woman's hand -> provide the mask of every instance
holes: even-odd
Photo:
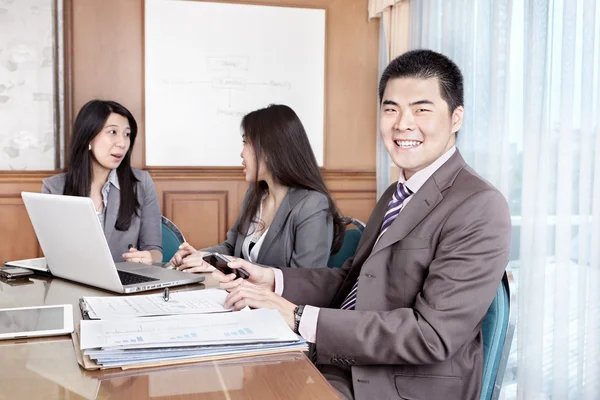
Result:
[[[123,258],[128,262],[142,263],[150,265],[154,262],[153,261],[152,254],[148,251],[139,251],[135,248],[131,247],[128,252],[123,254]]]
[[[262,267],[242,259],[235,259],[227,264],[232,269],[242,268],[250,275],[248,279],[236,278],[235,274],[224,275],[221,271],[215,270],[213,271],[212,276],[220,283],[220,287],[225,289],[231,291],[246,282],[256,286],[264,288],[273,292],[275,287],[275,281],[273,269],[266,267]]]
[[[179,247],[179,249],[172,258],[169,262],[169,263],[175,267],[179,267],[183,262],[183,258],[184,258],[192,254],[196,253],[196,251],[193,246],[186,242],[183,242]]]
[[[194,253],[183,258],[182,263],[176,268],[182,271],[191,273],[206,272],[210,272],[216,269],[215,268],[203,260],[204,256],[211,253],[200,251]]]

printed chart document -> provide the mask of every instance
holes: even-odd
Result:
[[[203,290],[183,291],[170,291],[169,301],[164,301],[162,293],[156,294],[136,296],[102,297],[83,297],[91,318],[96,319],[105,319],[128,318],[169,315],[192,314],[228,312],[232,310],[224,308],[224,304],[227,292],[221,289],[207,289]]]
[[[306,349],[306,342],[292,331],[277,310],[260,309],[244,312],[152,317],[134,319],[94,320],[82,320],[80,327],[80,349],[98,364],[107,367],[128,365],[169,360],[237,354],[247,355],[272,350]]]

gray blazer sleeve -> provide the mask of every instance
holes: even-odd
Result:
[[[47,194],[51,194],[50,188],[48,186],[45,179],[44,179],[41,191],[41,193]]]
[[[64,189],[66,178],[66,173],[61,173],[50,177],[46,178],[42,180],[43,185],[42,186],[41,193],[50,194],[57,194],[61,195],[64,193]]]
[[[139,177],[138,190],[141,188],[141,193],[138,193],[138,200],[140,203],[140,232],[138,241],[139,245],[139,250],[157,250],[162,252],[162,243],[161,214],[157,194],[152,179],[147,171],[140,171]]]
[[[330,254],[333,237],[333,224],[332,217],[328,215],[329,203],[327,197],[319,193],[306,200],[303,204],[298,216],[298,224],[295,230],[295,242],[290,264],[291,268],[313,268],[326,267]]]

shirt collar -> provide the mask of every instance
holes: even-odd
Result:
[[[107,184],[112,184],[116,189],[120,190],[120,187],[116,169],[112,169],[110,173],[109,174],[107,181]]]
[[[450,157],[454,154],[456,150],[456,146],[452,146],[450,149],[443,154],[431,164],[425,168],[415,173],[410,179],[406,180],[404,176],[404,172],[402,170],[399,177],[399,183],[403,183],[413,194],[417,192],[425,183],[444,163],[448,161]]]

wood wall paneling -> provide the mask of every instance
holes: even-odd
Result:
[[[182,231],[190,243],[199,248],[218,244],[225,239],[227,230],[233,225],[240,212],[241,204],[248,185],[242,177],[241,170],[233,169],[229,171],[151,171],[163,215],[172,220]],[[36,237],[20,197],[20,191],[40,192],[42,179],[57,172],[53,172],[31,174],[27,173],[0,175],[0,260],[9,260],[41,256]],[[366,222],[375,204],[375,176],[374,172],[323,171],[324,179],[342,214],[354,217]]]
[[[143,164],[144,132],[143,93],[143,0],[68,0],[71,2],[72,24],[71,31],[65,34],[71,44],[71,59],[69,64],[71,69],[72,110],[72,119],[76,116],[80,108],[88,101],[96,98],[116,101],[122,104],[132,112],[138,124],[138,133],[132,155],[132,165],[141,168]]]
[[[333,191],[332,195],[336,203],[343,215],[355,218],[366,224],[370,216],[372,211],[375,207],[376,201],[372,191]]]
[[[164,192],[178,192],[182,191],[187,192],[204,193],[227,192],[226,227],[232,227],[239,213],[243,197],[247,189],[248,185],[242,178],[241,169],[228,171],[213,171],[191,170],[187,171],[173,170],[151,170],[150,173],[155,185],[162,210],[165,210],[164,203]]]
[[[42,255],[35,233],[20,195],[0,195],[0,220],[2,235],[0,235],[0,261],[9,261],[13,260],[37,257]]]
[[[163,214],[177,225],[184,235],[187,241],[197,248],[204,248],[222,242],[226,236],[228,226],[227,221],[227,191],[211,192],[195,192],[165,191],[163,194]]]
[[[43,256],[34,231],[21,198],[21,192],[25,191],[32,192],[40,192],[42,185],[42,179],[56,173],[58,171],[49,171],[45,172],[8,172],[0,173],[0,261],[6,261]]]
[[[354,0],[352,1],[333,1],[327,9],[326,44],[326,82],[325,131],[325,168],[335,170],[350,170],[375,171],[376,159],[376,138],[379,19],[368,22],[367,0]]]

